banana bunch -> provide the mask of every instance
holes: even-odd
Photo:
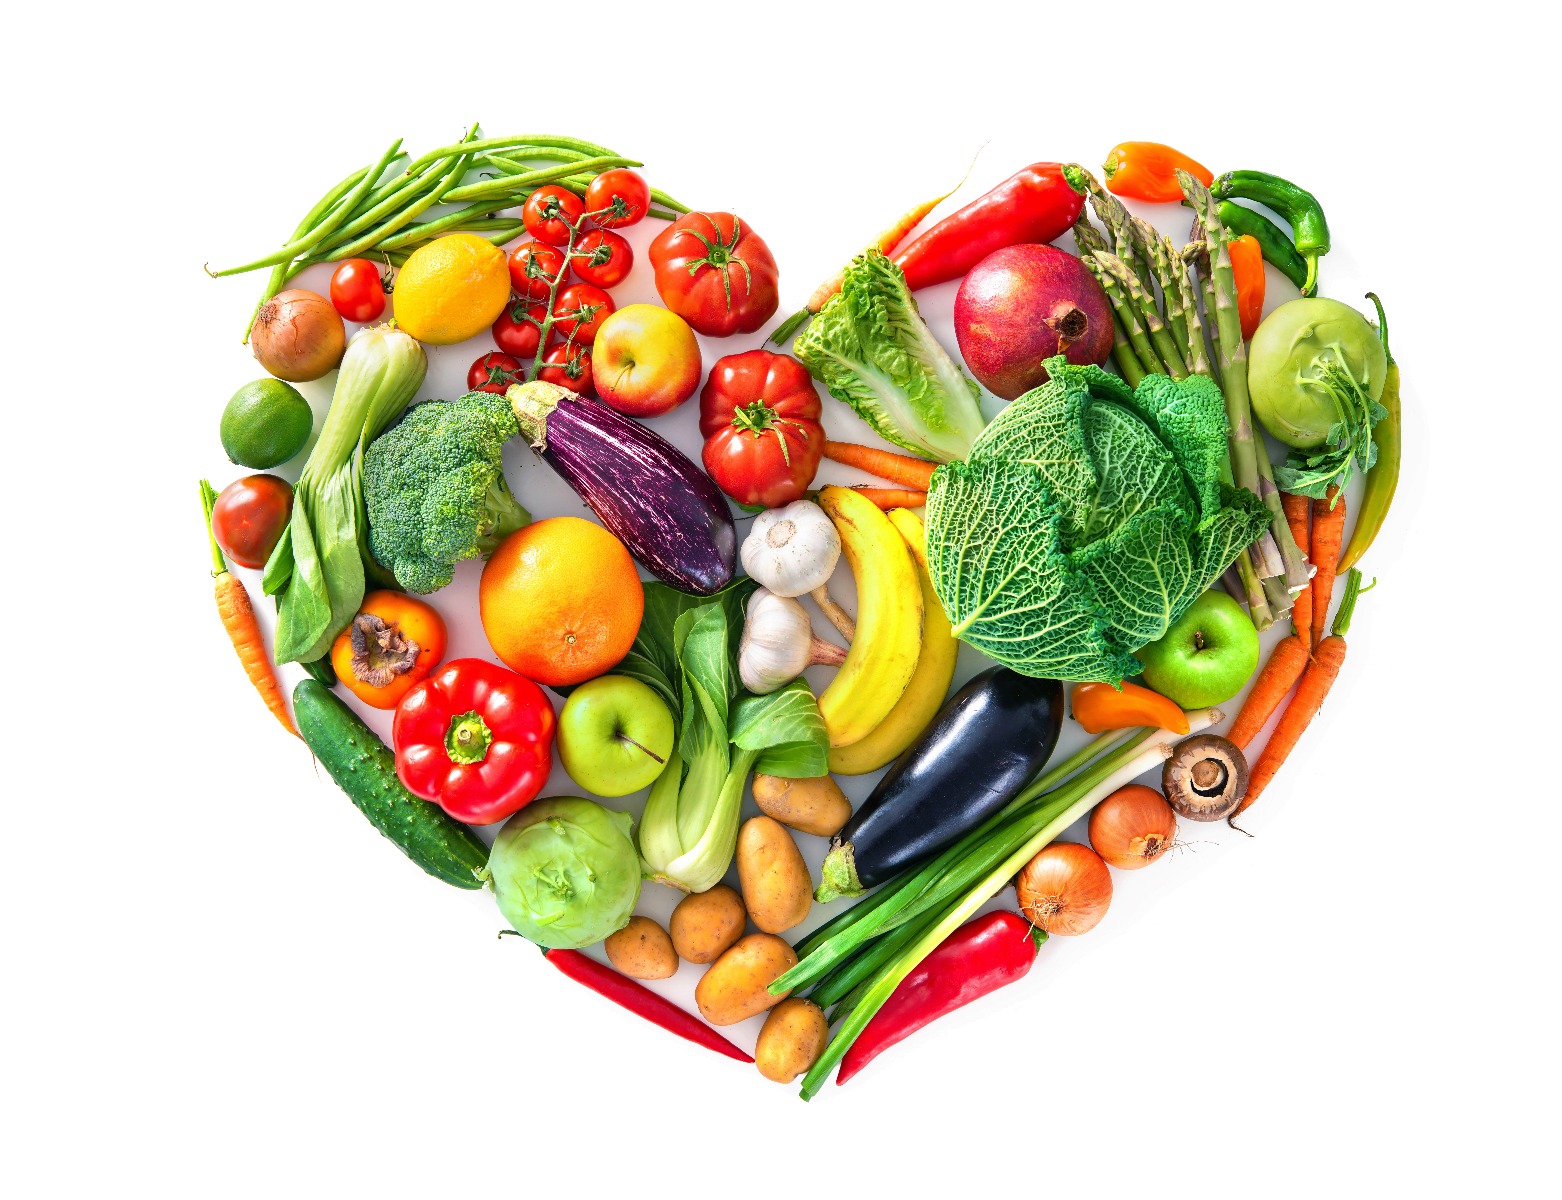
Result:
[[[877,769],[899,755],[922,732],[944,702],[954,669],[958,643],[933,589],[927,568],[923,525],[913,512],[899,508],[887,515],[852,489],[832,486],[822,489],[818,502],[841,534],[842,550],[855,577],[858,596],[856,631],[844,664],[819,698],[819,708],[831,740],[830,770],[838,774],[862,774]]]

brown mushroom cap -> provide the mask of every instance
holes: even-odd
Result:
[[[1176,745],[1163,767],[1162,787],[1167,800],[1178,814],[1194,821],[1211,822],[1227,817],[1242,800],[1248,786],[1249,768],[1243,752],[1226,738],[1211,734],[1200,734],[1185,739]]]

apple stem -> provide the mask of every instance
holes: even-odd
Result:
[[[629,744],[635,747],[660,764],[665,765],[666,760],[662,757],[657,755],[647,747],[622,732],[617,732],[614,736],[620,740]]]

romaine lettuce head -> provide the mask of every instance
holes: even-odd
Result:
[[[943,461],[964,456],[985,424],[979,405],[980,390],[935,338],[922,318],[900,267],[874,249],[856,258],[846,270],[841,292],[830,300],[793,344],[793,353],[834,397],[846,403],[884,438],[919,455]]]
[[[1018,398],[982,432],[965,461],[946,464],[934,473],[927,505],[928,555],[933,584],[958,636],[997,661],[1031,676],[1118,683],[1141,670],[1132,652],[1158,638],[1269,524],[1269,512],[1255,494],[1223,483],[1227,428],[1223,395],[1208,377],[1147,376],[1135,391],[1095,366],[1073,366],[1060,357],[1048,361],[1049,382]]]
[[[545,948],[577,948],[598,942],[625,926],[632,915],[641,889],[640,859],[630,836],[632,820],[627,813],[611,811],[586,798],[552,797],[533,802],[510,819],[497,835],[488,864],[498,906],[515,931]]]

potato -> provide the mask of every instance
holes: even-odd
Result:
[[[823,1010],[813,1001],[802,998],[789,998],[773,1008],[764,1022],[755,1049],[756,1066],[764,1077],[777,1083],[790,1083],[812,1066],[822,1052],[829,1038],[829,1029]]]
[[[797,963],[797,957],[791,946],[781,938],[765,933],[744,936],[710,966],[696,987],[695,999],[702,1015],[713,1026],[727,1026],[746,1019],[777,1005],[788,993],[773,996],[768,990],[769,984]]]
[[[647,917],[637,915],[632,917],[626,926],[606,939],[604,945],[609,961],[619,972],[636,979],[648,980],[670,978],[678,969],[678,958],[671,938],[656,922]]]
[[[830,837],[838,833],[852,814],[851,804],[830,775],[815,778],[795,779],[756,774],[751,782],[754,800],[762,812],[781,823],[799,831],[817,836]]]
[[[812,900],[812,883],[807,866],[790,833],[777,821],[767,816],[755,816],[744,823],[738,836],[736,858],[742,896],[754,925],[766,933],[779,933],[798,925],[808,914]]]
[[[719,884],[705,892],[688,895],[676,906],[669,923],[672,943],[680,957],[691,963],[706,964],[714,962],[744,934],[747,914],[742,900],[734,889],[724,884]]]

